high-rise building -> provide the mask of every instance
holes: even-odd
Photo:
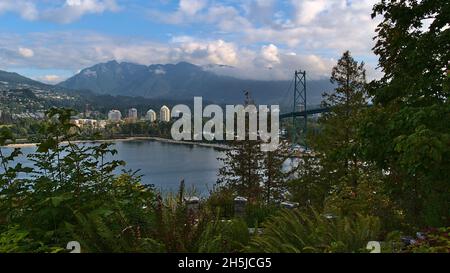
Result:
[[[132,108],[128,110],[128,119],[131,121],[136,121],[138,117],[138,112],[136,108]]]
[[[166,106],[165,105],[161,107],[160,112],[160,121],[165,122],[169,122],[171,119],[170,113],[170,109]]]
[[[108,114],[108,120],[114,122],[119,122],[121,120],[122,116],[121,112],[118,110],[110,110]]]
[[[151,122],[155,122],[157,118],[156,112],[154,110],[150,109],[149,111],[148,109],[146,116],[146,120],[150,121]]]
[[[89,118],[90,117],[92,112],[91,108],[89,104],[86,104],[85,107],[84,117],[87,118]]]

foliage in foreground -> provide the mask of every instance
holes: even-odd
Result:
[[[262,234],[253,238],[250,244],[249,250],[253,252],[280,253],[314,253],[321,252],[325,253],[338,252],[364,252],[367,242],[379,239],[380,225],[378,218],[369,216],[357,215],[352,217],[346,216],[335,216],[319,213],[313,209],[306,211],[297,210],[284,210],[271,218],[263,225],[264,231]]]
[[[114,175],[115,170],[125,162],[105,159],[107,155],[114,155],[116,151],[109,148],[110,144],[104,143],[97,145],[79,145],[71,140],[77,136],[77,129],[69,122],[72,111],[64,109],[53,109],[48,112],[48,119],[40,128],[42,138],[35,152],[27,156],[28,160],[34,163],[32,167],[25,167],[18,163],[14,166],[9,165],[23,153],[19,149],[15,149],[8,154],[0,153],[2,172],[0,176],[0,215],[2,246],[6,252],[46,252],[64,248],[69,241],[78,240],[83,246],[84,251],[100,251],[105,252],[142,250],[139,246],[144,235],[151,232],[153,218],[149,216],[156,195],[152,189],[141,184],[139,176],[128,171],[123,171],[121,175]],[[4,130],[0,134],[0,145],[4,145],[7,141],[14,141],[11,134]]]
[[[450,253],[450,228],[448,227],[446,228],[431,228],[421,233],[420,234],[420,238],[412,245],[408,247],[407,251],[415,253]]]
[[[444,0],[428,1],[403,0],[380,1],[374,7],[372,16],[382,19],[376,30],[377,34],[374,52],[379,58],[379,65],[384,73],[382,78],[371,83],[369,91],[373,98],[373,107],[365,113],[359,133],[363,159],[374,163],[387,174],[385,184],[389,186],[390,195],[404,210],[408,222],[420,227],[435,226],[448,226],[450,222],[450,192],[449,188],[450,164],[450,105],[449,97],[450,69],[450,30],[447,25],[450,20],[450,3]]]

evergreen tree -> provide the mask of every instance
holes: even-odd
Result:
[[[349,51],[346,51],[333,69],[330,81],[337,86],[333,93],[324,93],[324,99],[321,106],[331,108],[330,112],[323,115],[319,120],[322,130],[313,143],[313,149],[321,155],[321,164],[326,166],[325,170],[329,172],[329,179],[337,181],[341,180],[356,188],[358,177],[358,169],[360,165],[357,155],[358,145],[356,141],[356,130],[358,121],[367,104],[367,97],[365,88],[366,84],[366,72],[364,67],[364,63],[359,63],[353,59]]]
[[[255,200],[260,199],[262,191],[261,184],[263,180],[263,175],[261,171],[261,159],[263,155],[259,140],[250,140],[249,125],[250,120],[249,113],[246,112],[244,116],[245,120],[245,140],[238,140],[236,135],[234,140],[229,143],[230,149],[225,153],[225,157],[218,159],[223,162],[223,166],[219,171],[219,177],[217,183],[221,186],[227,187],[233,191],[238,195]],[[244,104],[246,107],[250,105],[252,106],[256,105],[250,96],[250,94],[247,90],[245,93],[246,99]],[[237,132],[237,115],[235,115],[235,126],[234,131]]]
[[[306,154],[302,159],[299,172],[300,178],[291,182],[290,187],[296,200],[304,204],[312,205],[338,214],[349,215],[360,213],[376,215],[385,219],[389,217],[392,219],[392,213],[386,213],[391,207],[391,203],[384,193],[383,184],[381,180],[382,172],[361,159],[360,152],[361,148],[358,139],[358,129],[361,119],[367,108],[368,96],[366,92],[366,77],[364,63],[359,63],[353,59],[349,51],[346,51],[331,72],[331,82],[336,85],[336,89],[331,93],[325,93],[322,106],[332,109],[319,119],[320,133],[315,135],[309,141],[312,145],[313,152]]]
[[[276,150],[272,151],[265,152],[263,155],[262,166],[264,178],[264,183],[263,187],[264,193],[264,198],[267,203],[269,203],[272,201],[280,201],[284,199],[284,194],[287,188],[287,183],[288,173],[283,171],[283,165],[285,161],[289,158],[289,151],[288,142],[282,141],[279,145]]]
[[[229,188],[234,191],[237,195],[255,200],[260,198],[261,196],[262,189],[260,184],[263,179],[260,171],[262,154],[259,141],[246,140],[242,141],[235,140],[235,141],[230,142],[230,149],[225,153],[225,157],[218,159],[223,162],[223,166],[219,171],[219,175],[218,184]]]
[[[329,196],[331,188],[331,179],[329,179],[329,175],[324,175],[324,170],[321,164],[320,157],[315,153],[306,153],[301,159],[298,167],[294,172],[295,176],[299,178],[290,180],[288,183],[288,189],[292,196],[292,200],[306,206],[311,206],[318,209],[323,209],[325,199]],[[312,140],[308,142],[312,144]]]

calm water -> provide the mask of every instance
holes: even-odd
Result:
[[[186,187],[190,188],[194,187],[199,194],[206,194],[216,182],[218,170],[222,164],[217,158],[221,156],[222,152],[213,148],[197,146],[175,144],[144,140],[142,141],[134,141],[116,142],[113,147],[119,152],[113,157],[110,156],[109,159],[124,160],[127,164],[124,169],[140,170],[139,174],[143,175],[142,180],[143,184],[154,184],[156,188],[166,192],[177,190],[181,180],[185,180]],[[35,147],[26,147],[21,149],[25,155],[34,152]],[[31,164],[24,159],[19,161],[29,166]]]

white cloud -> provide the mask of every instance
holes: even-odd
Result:
[[[289,79],[293,71],[302,67],[307,68],[310,78],[317,78],[329,75],[331,67],[336,61],[311,54],[303,54],[299,52],[295,54],[290,50],[281,50],[273,44],[266,45],[258,49],[242,46],[223,40],[199,40],[192,37],[185,37],[169,44],[142,40],[131,41],[127,38],[113,37],[93,33],[79,32],[72,33],[54,32],[47,33],[17,34],[0,34],[0,62],[4,65],[5,69],[30,68],[37,70],[62,70],[75,74],[80,70],[98,63],[112,60],[133,62],[146,65],[160,63],[176,63],[182,61],[187,61],[198,65],[219,64],[232,66],[233,68],[216,70],[216,72],[241,78],[262,79],[270,80]],[[17,56],[10,54],[20,46],[24,41],[28,42],[33,49],[34,54],[32,59]],[[46,78],[46,82],[50,82],[52,78]],[[178,40],[175,36],[173,40]],[[268,69],[269,64],[272,69]]]
[[[206,0],[180,0],[179,6],[179,10],[184,13],[191,16],[195,15],[196,13],[200,11],[206,6],[207,2]]]
[[[202,41],[203,40],[196,41],[193,37],[183,36],[181,37],[176,37],[172,38],[173,48],[173,57],[183,60],[204,64],[208,63],[230,65],[235,65],[238,61],[238,56],[236,47],[233,43],[229,43],[222,40]]]
[[[150,14],[154,20],[169,24],[194,24],[197,31],[181,32],[179,36],[172,36],[168,42],[155,42],[148,40],[125,37],[114,37],[93,33],[56,32],[15,35],[0,34],[0,62],[7,66],[67,69],[74,72],[91,65],[113,59],[143,64],[162,63],[175,63],[179,61],[186,61],[201,65],[212,64],[223,64],[233,66],[219,69],[219,73],[256,79],[289,79],[295,69],[306,69],[310,78],[328,77],[333,66],[344,50],[350,50],[356,59],[367,61],[369,70],[367,75],[378,75],[374,70],[376,59],[372,52],[374,31],[377,22],[370,19],[372,5],[378,0],[349,1],[345,0],[295,0],[286,1],[293,10],[293,14],[277,8],[274,0],[252,0],[238,3],[232,0],[222,2],[202,0],[182,0],[172,13],[153,9]],[[115,11],[119,8],[115,0],[65,0],[64,4],[49,8],[30,18],[43,18],[62,23],[72,22],[85,14]],[[33,61],[24,58],[24,54],[16,50],[24,44],[33,49]],[[11,11],[11,7],[4,4],[13,2],[8,0],[0,1],[0,12]],[[32,3],[29,1],[15,0],[19,3]]]
[[[86,14],[99,14],[108,11],[114,12],[120,9],[115,0],[66,0],[63,6],[49,9],[42,11],[41,17],[46,20],[65,24],[70,23],[77,20]]]
[[[371,10],[374,0],[366,0],[349,2],[345,0],[316,0],[312,1],[306,0],[301,1],[294,1],[296,8],[296,12],[294,18],[278,18],[279,24],[275,26],[271,25],[253,26],[249,28],[237,28],[241,32],[243,38],[247,43],[272,42],[276,41],[277,44],[286,46],[296,50],[300,49],[310,52],[324,52],[335,55],[336,57],[346,50],[350,50],[358,55],[373,56],[371,49],[373,45],[372,39],[375,35],[375,30],[378,20],[371,20]]]
[[[360,56],[368,56],[373,57],[372,51],[373,43],[372,39],[375,35],[375,28],[379,21],[371,19],[372,7],[379,0],[292,0],[288,1],[294,12],[290,14],[284,10],[278,10],[273,0],[252,0],[234,6],[228,2],[221,3],[213,2],[200,10],[196,10],[196,16],[184,16],[178,11],[170,13],[157,11],[153,19],[169,24],[197,24],[201,30],[204,24],[216,31],[207,33],[209,39],[223,39],[223,35],[228,35],[241,46],[249,46],[257,44],[268,44],[272,43],[289,48],[293,51],[313,52],[326,52],[336,57],[348,50]]]
[[[300,1],[296,0],[292,0],[292,3],[296,10],[296,22],[299,24],[307,24],[312,22],[318,15],[320,13],[324,11],[329,7],[331,2],[337,2],[334,0],[306,0]]]
[[[158,75],[162,75],[166,74],[166,71],[162,68],[159,68],[155,69],[154,73]]]
[[[184,35],[182,36],[173,36],[170,41],[173,43],[184,43],[193,42],[196,40],[191,36]]]
[[[32,50],[28,48],[19,47],[19,53],[22,57],[29,58],[33,57],[34,55],[34,54],[33,50]]]
[[[261,52],[261,53],[264,59],[271,63],[278,63],[280,62],[278,49],[275,45],[271,44],[262,47]]]
[[[1,0],[0,3],[0,14],[7,12],[11,12],[18,13],[23,19],[30,20],[34,20],[38,18],[38,11],[35,5],[32,1],[16,0]]]
[[[60,76],[56,75],[44,75],[46,76],[41,76],[34,78],[37,80],[45,83],[54,84],[58,83],[64,80],[64,78]]]
[[[220,64],[235,65],[237,62],[237,54],[235,48],[235,46],[231,43],[227,43],[222,40],[218,40],[211,43],[207,44],[206,48],[208,55],[208,60],[216,64]]]
[[[151,19],[159,21],[170,24],[183,24],[187,22],[191,22],[199,20],[198,13],[204,9],[207,6],[208,2],[207,0],[180,0],[178,6],[177,10],[171,13],[163,12],[158,11],[160,10],[150,10],[148,13]]]
[[[40,20],[44,20],[59,23],[70,23],[77,20],[86,14],[99,14],[108,11],[115,11],[119,10],[119,6],[117,5],[116,0],[65,0],[62,4],[55,1],[57,4],[50,7],[39,9],[36,4],[37,1],[27,0],[0,0],[0,14],[7,12],[13,12],[19,14],[24,19],[31,21]]]
[[[252,26],[251,22],[246,17],[242,16],[236,8],[230,6],[218,5],[214,5],[208,9],[206,13],[201,16],[196,17],[201,20],[197,22],[206,22],[210,24],[216,24],[219,30],[226,32],[235,33],[239,32],[243,29],[251,28]]]

